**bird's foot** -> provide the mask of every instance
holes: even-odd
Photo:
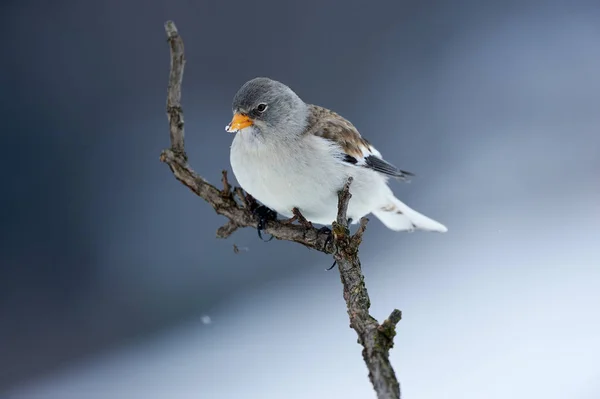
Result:
[[[262,230],[264,230],[266,226],[267,222],[276,220],[277,216],[277,213],[264,205],[260,205],[252,211],[257,219],[258,219],[257,230],[259,238],[266,242],[273,240],[273,236],[266,240],[262,236]]]

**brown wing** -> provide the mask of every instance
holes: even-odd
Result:
[[[368,141],[363,138],[355,127],[347,120],[338,114],[332,111],[322,107],[311,105],[310,108],[309,124],[310,128],[308,129],[307,134],[312,134],[337,143],[341,148],[345,154],[349,155],[359,160],[372,153]]]
[[[313,105],[309,105],[310,111],[306,134],[311,134],[333,142],[339,145],[341,151],[340,158],[343,162],[361,167],[369,168],[381,173],[401,179],[405,179],[409,176],[414,176],[412,173],[401,170],[384,160],[381,155],[367,140],[363,138],[355,127],[347,120],[338,114],[325,108]]]

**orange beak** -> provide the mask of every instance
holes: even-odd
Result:
[[[239,113],[236,113],[233,117],[232,121],[226,127],[226,132],[234,133],[245,128],[253,125],[253,121],[247,116]]]

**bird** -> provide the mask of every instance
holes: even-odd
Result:
[[[350,186],[351,197],[347,210],[347,215],[351,223],[358,223],[361,218],[372,213],[388,228],[395,231],[408,231],[421,230],[435,232],[447,232],[446,226],[414,210],[397,198],[389,186],[389,179],[408,181],[414,174],[400,169],[385,160],[377,149],[361,135],[354,125],[336,112],[320,106],[306,103],[289,87],[283,83],[266,77],[258,77],[245,82],[234,96],[232,104],[233,118],[224,130],[235,134],[230,149],[230,161],[233,172],[238,182],[243,189],[266,207],[285,217],[294,218],[296,209],[306,221],[324,226],[331,225],[337,216],[338,194],[350,176],[353,180]]]

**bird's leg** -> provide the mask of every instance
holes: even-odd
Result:
[[[277,216],[277,213],[264,205],[260,205],[253,210],[253,213],[258,220],[257,229],[258,235],[260,239],[266,242],[273,240],[273,235],[268,240],[264,240],[262,236],[262,231],[266,226],[267,222],[276,220]]]

